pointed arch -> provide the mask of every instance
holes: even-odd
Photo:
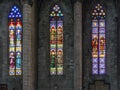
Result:
[[[62,75],[63,73],[63,14],[61,10],[61,7],[59,5],[55,4],[52,8],[50,12],[50,74],[53,75]]]
[[[106,64],[105,66],[106,51],[106,43],[105,30],[106,32],[105,27],[105,20],[106,14],[104,9],[102,5],[101,4],[97,4],[94,8],[92,12],[92,74],[96,74],[98,75],[105,74],[106,70],[105,72],[106,66],[105,68]]]
[[[8,29],[9,37],[9,75],[12,76],[18,75],[22,75],[22,31],[23,33],[22,28],[22,15],[21,11],[19,7],[15,5],[14,4],[10,10],[8,17],[8,25],[9,31]]]

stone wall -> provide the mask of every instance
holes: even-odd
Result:
[[[38,60],[37,58],[38,64],[38,90],[54,90],[54,87],[57,86],[58,88],[58,90],[73,90],[73,84],[74,86],[73,78],[74,80],[73,71],[73,59],[74,57],[73,42],[74,44],[73,39],[73,8],[71,4],[70,0],[60,1],[60,2],[56,0],[50,1],[51,0],[47,0],[42,2],[41,7],[39,13],[39,29],[38,36],[39,40],[38,53]],[[60,6],[64,15],[63,25],[64,37],[64,70],[64,75],[60,76],[51,76],[49,72],[50,53],[49,50],[50,52],[49,44],[50,46],[49,39],[50,35],[49,17],[50,9],[55,3],[59,3],[57,4],[60,5]]]
[[[61,0],[63,1],[55,0],[42,0],[42,2],[41,3],[37,2],[37,10],[35,7],[34,3],[31,9],[31,5],[27,8],[31,10],[31,13],[26,13],[28,14],[32,14],[30,18],[32,22],[30,22],[30,27],[25,30],[30,29],[31,29],[30,35],[31,33],[33,34],[29,37],[32,38],[28,40],[24,40],[27,46],[28,44],[29,46],[29,41],[31,45],[32,49],[30,53],[33,57],[26,56],[26,58],[30,57],[31,61],[29,66],[27,66],[27,62],[27,61],[23,62],[26,63],[26,64],[24,64],[25,76],[23,77],[27,80],[24,82],[22,81],[22,77],[12,77],[8,75],[9,70],[8,47],[8,14],[10,9],[14,3],[12,0],[3,0],[1,1],[0,2],[0,72],[0,84],[7,84],[8,88],[8,90],[24,90],[22,89],[23,85],[25,88],[23,89],[30,88],[32,90],[57,90],[55,89],[62,90],[81,90],[81,88],[83,88],[82,90],[89,90],[89,86],[95,84],[95,82],[100,81],[104,81],[105,84],[110,85],[110,90],[119,90],[120,88],[120,84],[119,57],[120,52],[119,47],[120,41],[119,37],[120,31],[119,32],[120,16],[119,18],[120,14],[119,12],[120,8],[119,3],[120,5],[120,0],[118,0],[118,6],[114,0],[84,0],[84,2],[83,3],[75,4],[71,1],[73,0]],[[91,23],[91,11],[97,2],[97,1],[103,4],[104,7],[106,12],[106,47],[107,45],[106,54],[106,75],[99,76],[95,76],[91,74],[91,62],[92,58],[91,49],[91,36],[92,32]],[[49,41],[50,37],[49,33],[50,29],[49,15],[51,6],[56,3],[61,6],[61,7],[64,17],[63,22],[64,20],[64,28],[63,26],[64,32],[64,75],[60,76],[51,76],[49,72],[50,58],[50,52]],[[80,54],[79,50],[81,50],[82,52],[82,56],[78,55],[79,57],[77,57],[77,54]],[[81,8],[81,4],[82,6],[82,12],[81,9],[79,12],[79,4]],[[15,3],[21,7],[23,7],[16,1]],[[80,81],[83,81],[83,86],[82,83],[77,79],[80,79]],[[79,59],[83,61],[78,61],[78,63],[75,61],[79,60]],[[82,19],[82,23],[78,21]],[[36,14],[33,13],[35,13],[34,9],[36,9]],[[81,14],[82,13],[81,17],[77,14]],[[82,41],[78,41],[81,40],[78,38],[82,38]],[[27,72],[27,69],[32,70]],[[31,76],[27,77],[28,73]],[[83,45],[82,50],[80,49]],[[24,8],[24,10],[25,14],[26,12]],[[75,26],[77,22],[77,27]],[[77,46],[77,41],[79,43]],[[81,71],[81,68],[79,67],[83,67]],[[117,11],[118,13],[118,18],[117,15]],[[29,19],[27,16],[26,19]],[[77,53],[77,49],[78,48],[79,48]],[[78,6],[74,6],[74,5],[78,5]],[[78,24],[82,24],[80,25],[78,26]],[[82,31],[78,31],[82,29]],[[79,33],[75,33],[75,31],[77,32]],[[28,46],[24,47],[26,49],[26,48]],[[26,50],[26,52],[24,52],[28,54]],[[26,35],[28,34],[23,33]],[[118,9],[115,8],[118,7]],[[37,74],[37,76],[34,75]],[[37,51],[36,49],[37,46]],[[79,85],[80,82],[80,87]]]
[[[89,1],[85,1],[84,3],[83,10],[83,47],[84,45],[83,50],[83,78],[84,76],[83,81],[83,90],[89,90],[89,84],[95,82],[93,81],[99,80],[97,81],[101,80],[105,81],[105,82],[110,84],[110,90],[118,90],[117,81],[117,31],[116,16],[117,16],[114,4],[112,0],[106,1],[102,0],[97,3],[102,3],[102,5],[103,5],[106,12],[106,73],[107,74],[98,76],[96,75],[92,75],[91,66],[92,58],[92,54],[91,41],[92,37],[91,36],[92,32],[91,21],[91,11],[93,7],[94,9],[94,7],[97,2],[97,0],[96,1],[96,2]]]

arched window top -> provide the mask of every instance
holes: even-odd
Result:
[[[104,9],[102,5],[101,4],[97,4],[92,11],[92,19],[105,19],[105,14],[106,14]]]
[[[52,8],[52,9],[50,13],[50,17],[52,18],[56,18],[57,19],[58,18],[62,18],[63,16],[63,12],[62,14],[61,7],[59,5],[55,4]]]
[[[14,5],[11,9],[8,17],[11,18],[22,18],[21,10],[20,10],[18,6]]]

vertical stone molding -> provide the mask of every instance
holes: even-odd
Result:
[[[74,73],[74,90],[82,90],[82,3],[78,1],[74,4],[74,60],[75,64]]]
[[[120,16],[119,18],[120,14],[120,11],[119,13],[120,7],[120,0],[118,0],[117,3],[117,13],[118,17],[117,21],[118,19],[117,24],[117,30],[118,36],[117,34],[118,38],[118,60],[117,62],[118,64],[117,63],[118,67],[117,65],[118,70],[117,68],[118,76],[118,90],[120,90]]]
[[[32,24],[33,22],[31,14],[32,14],[32,8],[28,1],[24,1],[23,6],[23,90],[35,90],[35,87],[34,82],[35,84],[34,80],[35,82],[34,78],[35,80],[34,69],[33,71],[34,65],[33,61],[33,57],[32,53],[33,55],[32,48],[32,29],[33,25]]]

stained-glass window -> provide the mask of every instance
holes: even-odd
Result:
[[[8,29],[9,35],[9,74],[10,76],[15,75],[21,75],[22,73],[22,68],[21,64],[22,60],[22,15],[20,9],[16,6],[14,5],[11,9],[9,14],[8,16],[9,24],[8,22],[9,27],[9,31]]]
[[[92,13],[92,73],[98,75],[105,74],[106,71],[104,70],[106,69],[105,66],[106,49],[106,45],[105,30],[105,12],[102,5],[101,4],[97,4],[93,10]]]
[[[62,75],[63,73],[63,15],[61,11],[61,8],[56,4],[55,4],[50,13],[50,74],[53,75]]]

